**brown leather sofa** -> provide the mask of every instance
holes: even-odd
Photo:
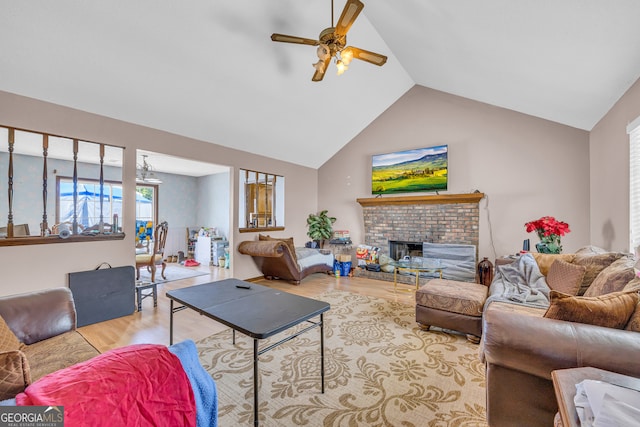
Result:
[[[5,324],[0,325],[0,370],[3,379],[0,383],[0,399],[11,398],[24,389],[27,385],[47,374],[101,354],[76,329],[76,312],[72,292],[67,288],[62,287],[8,296],[0,297],[0,316]]]
[[[483,333],[481,353],[486,363],[487,424],[492,427],[515,426],[519,427],[536,426],[552,426],[558,408],[550,372],[560,369],[591,366],[640,378],[640,332],[596,326],[588,324],[557,320],[543,317],[546,310],[496,301],[486,305],[483,318]],[[606,293],[622,290],[637,289],[639,283],[633,271],[633,259],[626,261],[620,257],[617,263],[622,268],[603,268],[595,277],[600,277],[600,283],[607,283]]]
[[[287,244],[286,240],[273,240],[244,241],[239,244],[238,249],[240,253],[252,256],[258,267],[262,272],[265,278],[270,279],[281,279],[291,281],[296,284],[300,284],[300,280],[313,273],[324,272],[331,273],[333,266],[323,261],[300,268],[296,254],[291,244]],[[309,251],[313,251],[318,252],[314,249]]]

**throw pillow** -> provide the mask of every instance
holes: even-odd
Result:
[[[627,324],[638,303],[638,292],[615,292],[596,297],[579,297],[561,293],[557,291],[550,290],[550,305],[543,317],[554,319],[619,329],[623,329]]]
[[[0,382],[0,400],[10,399],[15,397],[19,393],[23,391],[31,383],[30,370],[25,354],[19,350],[11,350],[0,353],[0,378],[3,378]]]
[[[640,302],[639,302],[634,312],[630,318],[625,328],[625,330],[640,332]],[[631,291],[640,292],[640,277],[637,276],[632,280],[624,287],[623,291]]]
[[[598,274],[584,294],[584,296],[596,296],[614,292],[622,291],[628,283],[636,277],[634,268],[635,260],[629,256],[625,256],[615,261],[605,268]]]
[[[20,349],[21,343],[2,317],[0,317],[0,352],[5,351],[11,351]]]
[[[632,290],[636,291],[640,291],[640,277],[636,276],[636,277],[627,283],[623,289],[625,291],[632,291]]]
[[[265,235],[259,234],[258,236],[259,240],[264,241],[281,241],[285,243],[289,249],[294,263],[297,263],[297,258],[293,237],[285,238],[278,238],[272,237],[269,235]]]
[[[573,263],[578,265],[582,265],[586,267],[585,275],[581,286],[578,295],[583,295],[600,272],[615,261],[623,256],[623,253],[613,252],[608,252],[604,253],[582,253],[576,254]]]
[[[546,254],[533,252],[532,254],[537,263],[541,273],[545,276],[547,276],[551,266],[555,261],[559,259],[569,263],[573,262],[575,255],[573,254]]]
[[[640,303],[638,304],[637,304],[635,309],[628,322],[624,329],[627,330],[631,331],[640,332]]]
[[[558,259],[551,265],[546,279],[550,289],[571,295],[576,295],[579,289],[586,270],[584,266],[577,265]]]
[[[576,255],[580,254],[584,255],[591,254],[602,254],[608,252],[604,249],[596,246],[590,245],[582,247],[576,251],[575,252]]]

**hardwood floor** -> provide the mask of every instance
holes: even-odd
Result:
[[[83,336],[101,352],[134,343],[152,343],[169,345],[170,300],[165,295],[167,291],[223,279],[230,277],[229,270],[216,267],[201,266],[196,268],[210,274],[164,283],[158,285],[158,305],[154,308],[152,298],[143,299],[142,310],[131,315],[79,328]],[[297,286],[287,281],[259,279],[256,283],[303,296],[314,297],[331,290],[340,290],[402,302],[411,305],[415,305],[415,294],[410,291],[394,291],[393,283],[357,277],[335,277],[327,274],[317,273],[307,277]],[[227,327],[200,315],[191,310],[184,310],[174,314],[174,343],[188,338],[196,341],[223,330]],[[410,289],[410,286],[403,286],[402,289]]]

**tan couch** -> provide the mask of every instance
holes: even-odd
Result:
[[[76,312],[72,293],[69,289],[62,287],[15,295],[0,297],[0,379],[0,400],[12,398],[32,382],[47,374],[93,357],[100,353],[76,330]]]
[[[487,419],[490,427],[515,426],[552,426],[557,405],[550,374],[553,370],[578,367],[591,366],[619,373],[640,377],[640,334],[640,307],[636,307],[627,328],[633,323],[634,330],[617,329],[542,317],[547,310],[500,302],[491,302],[485,309],[483,320],[483,339],[481,351],[486,364]],[[586,271],[580,292],[587,296],[596,296],[622,290],[635,290],[640,282],[633,270],[634,260],[628,255],[601,251],[590,247],[577,252],[570,262],[585,265]]]

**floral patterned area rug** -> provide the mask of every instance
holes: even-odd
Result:
[[[161,273],[162,266],[157,267],[155,280],[159,284],[194,277],[205,275],[210,273],[192,269],[178,265],[174,265],[168,264],[165,270],[165,277],[168,279],[163,279]],[[151,276],[146,267],[141,267],[140,272],[140,282],[151,282]]]
[[[404,304],[340,291],[331,291],[317,298],[331,304],[331,309],[325,315],[325,394],[320,393],[319,329],[313,329],[261,355],[259,360],[259,417],[261,426],[411,426],[454,427],[486,426],[484,366],[478,358],[478,346],[468,342],[465,336],[433,328],[430,332],[420,330],[415,321],[415,307]],[[219,426],[253,425],[253,340],[241,334],[236,334],[236,345],[232,345],[232,333],[229,329],[197,342],[201,363],[217,382]],[[293,332],[286,332],[259,343],[261,349]]]

